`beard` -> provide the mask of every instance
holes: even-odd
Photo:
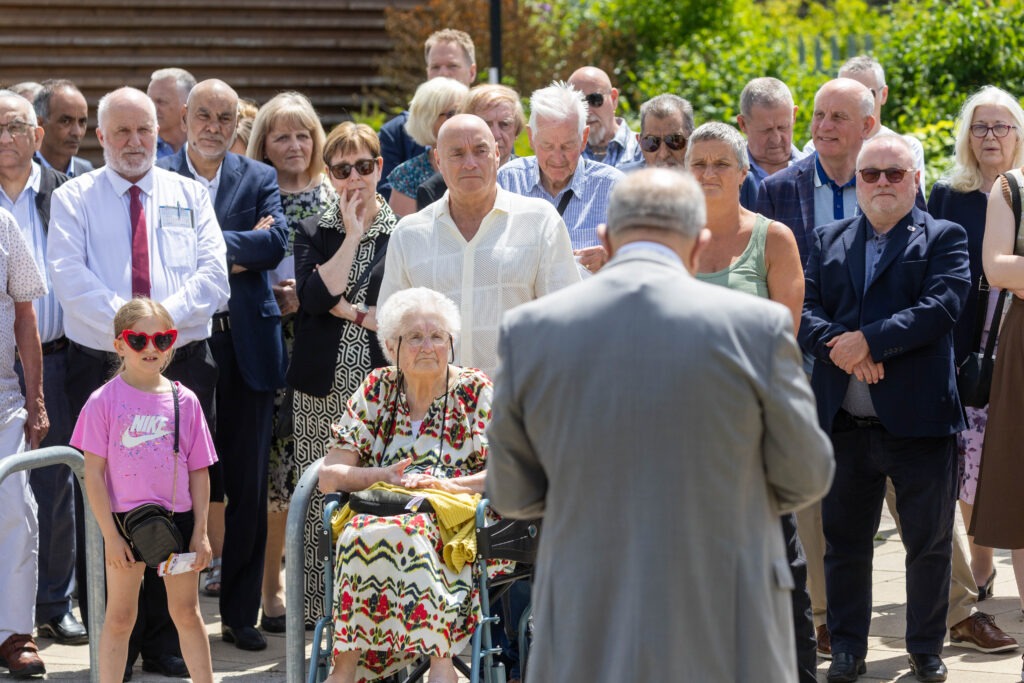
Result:
[[[156,154],[155,147],[149,150],[144,147],[132,148],[125,148],[115,151],[105,147],[103,151],[105,164],[122,176],[129,177],[141,176],[148,172],[155,162]],[[139,153],[143,153],[143,157],[125,157],[125,153]]]

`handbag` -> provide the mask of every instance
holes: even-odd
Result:
[[[979,349],[987,314],[987,310],[990,287],[983,273],[979,279],[978,295],[978,306],[979,310],[976,320],[973,348],[978,350],[972,351],[958,367],[957,386],[961,402],[966,407],[981,408],[989,403],[990,393],[995,360],[994,353],[1007,293],[1005,289],[1000,292],[993,314],[991,328],[983,351]],[[1005,177],[1010,190],[1017,235],[1019,235],[1022,215],[1021,191],[1013,174],[1007,173]]]
[[[165,508],[161,504],[150,503],[133,508],[121,517],[117,517],[124,535],[137,555],[148,567],[155,568],[172,554],[182,552],[185,547],[184,540],[173,520],[172,511]],[[174,478],[172,488],[172,510],[176,496],[179,443],[179,401],[177,386],[172,381],[172,391],[174,402],[174,444],[173,448],[174,466]]]
[[[408,507],[414,496],[384,489],[368,489],[350,493],[348,504],[351,511],[361,514],[369,514],[384,517],[415,513],[432,513],[433,509],[429,499],[423,498],[415,508]]]

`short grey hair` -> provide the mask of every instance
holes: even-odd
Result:
[[[612,191],[607,216],[607,230],[610,237],[633,229],[655,229],[675,232],[689,239],[695,239],[706,225],[706,208],[704,194],[700,186],[691,174],[664,168],[645,168],[629,174],[616,183]]]
[[[718,141],[726,143],[732,149],[739,167],[746,171],[750,166],[746,141],[741,132],[732,126],[723,122],[711,121],[703,124],[697,128],[689,138],[685,156],[685,164],[689,165],[692,149],[696,143],[706,141]]]
[[[38,121],[36,113],[33,108],[32,104],[22,96],[13,90],[9,89],[0,89],[0,100],[7,99],[13,99],[18,102],[26,104],[25,113],[28,120],[26,122],[34,127],[38,127]]]
[[[458,308],[452,300],[437,291],[424,287],[416,287],[398,291],[393,294],[377,309],[377,337],[385,356],[392,363],[397,362],[388,349],[387,342],[395,345],[402,334],[409,317],[414,315],[434,316],[440,323],[442,327],[454,340],[461,331],[461,320]]]
[[[143,92],[135,88],[125,86],[104,95],[99,101],[97,108],[97,127],[101,129],[106,133],[104,126],[107,114],[111,105],[111,99],[121,94],[126,95],[133,95],[142,96],[139,100],[148,111],[150,116],[150,121],[155,127],[157,123],[156,107],[152,100]]]
[[[880,87],[884,87],[886,83],[884,69],[878,61],[869,55],[858,55],[846,61],[839,69],[838,74],[841,77],[847,74],[857,73],[872,72]]]
[[[65,79],[50,79],[43,82],[40,90],[33,101],[33,104],[36,114],[41,121],[47,121],[49,118],[49,112],[50,104],[53,94],[60,90],[68,90],[81,94],[80,90],[72,81]]]
[[[530,100],[530,115],[528,125],[534,136],[538,131],[537,119],[542,118],[548,121],[566,121],[575,118],[578,125],[578,135],[582,138],[588,115],[588,109],[584,94],[565,81],[555,81],[550,85],[532,92]]]
[[[9,90],[29,101],[30,103],[34,101],[35,97],[43,86],[40,83],[32,81],[25,81],[10,86]]]
[[[470,89],[466,85],[454,79],[443,77],[439,77],[424,82],[418,87],[410,104],[409,115],[405,128],[411,137],[421,146],[433,146],[437,141],[432,127],[437,118],[454,102],[456,110],[460,109]]]
[[[183,102],[187,100],[188,96],[197,83],[196,78],[189,72],[181,68],[173,67],[169,67],[154,71],[151,75],[150,83],[166,79],[173,79],[178,90],[181,101]]]
[[[911,166],[913,167],[914,152],[908,140],[903,136],[893,132],[883,131],[864,142],[857,157],[856,166],[856,170],[861,170],[861,161],[866,152],[871,148],[886,143],[893,143],[905,150],[911,159]],[[910,170],[916,171],[917,167]]]
[[[740,114],[746,118],[750,117],[753,106],[759,106],[767,108],[774,108],[784,106],[790,109],[794,106],[794,102],[791,91],[783,81],[772,77],[761,77],[753,79],[744,86],[740,98]]]
[[[683,121],[684,132],[688,137],[692,132],[695,124],[692,103],[681,97],[667,92],[656,96],[643,103],[640,108],[641,130],[645,129],[644,124],[648,115],[661,119],[667,118],[678,113]]]

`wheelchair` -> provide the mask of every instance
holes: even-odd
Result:
[[[472,683],[506,683],[504,663],[498,657],[503,649],[494,645],[491,625],[502,625],[510,642],[518,642],[521,672],[525,673],[530,641],[531,607],[527,605],[516,625],[511,623],[506,595],[517,581],[531,579],[540,529],[540,521],[503,520],[489,524],[485,518],[489,502],[485,497],[478,505],[475,512],[476,558],[480,597],[481,617],[471,637],[472,649],[471,662],[469,666],[458,656],[452,657],[455,668]],[[346,493],[327,494],[317,548],[317,556],[324,574],[325,605],[330,606],[326,615],[319,618],[314,627],[311,659],[306,683],[322,683],[330,672],[334,639],[333,608],[335,598],[334,581],[334,547],[331,536],[331,517],[345,503]],[[422,681],[429,668],[430,657],[422,657],[404,671],[380,680],[384,683],[416,683]],[[517,564],[512,572],[487,579],[486,562],[492,559],[511,560]],[[503,607],[504,616],[494,613],[496,607]]]

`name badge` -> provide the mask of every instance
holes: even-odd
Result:
[[[190,208],[181,206],[159,206],[159,224],[161,228],[193,228],[192,210]]]

